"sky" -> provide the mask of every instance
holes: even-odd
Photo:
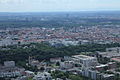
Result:
[[[0,0],[0,12],[55,12],[60,11],[58,12],[65,11],[103,11],[116,10],[120,10],[120,0]]]

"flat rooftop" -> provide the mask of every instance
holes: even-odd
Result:
[[[73,58],[82,59],[92,59],[96,57],[94,57],[83,55],[74,55],[76,56],[72,56]]]
[[[119,57],[120,55],[120,53],[112,52],[98,52],[98,54],[103,56],[104,57],[109,57],[107,58],[115,57]]]

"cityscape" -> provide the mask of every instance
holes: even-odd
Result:
[[[0,42],[0,46],[14,45],[21,44],[38,43],[44,42],[42,43],[48,43],[54,46],[57,46],[58,44],[58,47],[63,45],[67,46],[71,45],[88,44],[96,43],[98,44],[102,44],[119,43],[120,41],[120,26],[117,27],[119,28],[102,28],[95,26],[84,28],[86,27],[81,26],[79,27],[75,27],[68,29],[67,30],[62,27],[60,28],[38,28],[40,27],[32,28],[12,28],[8,29],[10,28],[4,30],[4,29],[2,30],[1,28],[0,33],[0,38],[1,38]]]
[[[96,0],[60,0],[62,1],[54,0],[0,0],[0,80],[120,80],[120,7],[119,5],[120,1],[114,0],[100,0],[102,1]]]

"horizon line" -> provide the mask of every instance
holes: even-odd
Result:
[[[83,10],[79,11],[15,11],[11,12],[13,11],[9,11],[7,12],[8,11],[2,12],[0,12],[1,13],[56,13],[69,12],[119,12],[120,10]]]

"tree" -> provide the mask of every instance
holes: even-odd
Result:
[[[60,66],[60,62],[58,62],[57,61],[56,66]]]
[[[46,68],[42,67],[41,66],[40,71],[44,71],[45,69]]]

